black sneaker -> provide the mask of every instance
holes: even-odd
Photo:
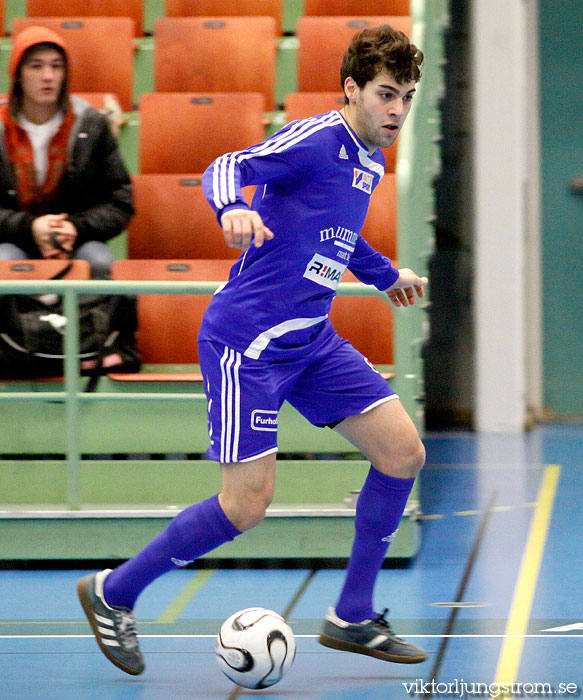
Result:
[[[127,673],[133,675],[140,675],[144,670],[145,666],[143,657],[140,651],[135,628],[135,619],[131,609],[120,607],[115,608],[108,606],[103,597],[103,582],[111,570],[110,569],[86,576],[78,581],[77,588],[80,601],[101,650],[112,663]]]
[[[427,656],[426,652],[417,646],[408,643],[394,634],[390,625],[386,618],[388,608],[374,620],[369,620],[359,623],[348,623],[337,617],[334,608],[329,608],[319,639],[319,643],[326,647],[370,656],[390,662],[411,664],[420,663],[426,660]]]

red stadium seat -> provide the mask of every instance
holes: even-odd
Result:
[[[396,177],[395,173],[386,173],[372,194],[366,219],[361,232],[363,236],[372,247],[394,261],[397,256],[397,196]]]
[[[253,2],[241,2],[241,0],[165,0],[165,17],[187,17],[256,16],[270,16],[276,20],[278,30],[282,32],[283,0],[253,0]]]
[[[297,26],[297,35],[299,40],[298,61],[298,92],[316,92],[341,90],[339,70],[343,56],[354,34],[368,27],[374,27],[383,24],[388,24],[410,36],[412,24],[410,17],[398,16],[338,16],[334,17],[300,17]]]
[[[285,99],[284,109],[286,114],[286,120],[288,123],[294,120],[306,118],[335,109],[341,109],[344,105],[344,96],[342,92],[305,92],[288,94]]]
[[[144,8],[144,0],[57,0],[26,0],[26,17],[130,17],[134,23],[134,36],[143,36]]]
[[[15,19],[12,25],[12,34],[16,35],[26,27],[38,25],[47,27],[62,36],[68,47],[71,65],[69,86],[70,92],[108,92],[117,95],[123,111],[131,111],[133,107],[133,68],[134,52],[133,21],[128,18],[111,17],[47,18],[21,18]]]
[[[197,335],[204,312],[212,295],[182,294],[139,294],[138,299],[138,344],[144,364],[198,364]],[[221,260],[117,260],[112,267],[112,277],[116,280],[127,280],[226,281],[233,261]],[[134,374],[113,374],[108,376],[119,381],[201,381],[201,374],[194,372],[160,372],[153,373],[141,372]]]
[[[410,4],[409,0],[303,0],[304,14],[305,16],[378,15],[382,14],[387,16],[410,15]]]
[[[370,360],[374,365],[388,365],[393,364],[393,315],[387,301],[377,297],[338,296],[333,300],[330,316],[331,321],[340,336],[350,341],[352,345]],[[343,276],[342,282],[359,282],[348,269]],[[384,377],[388,379],[391,375],[382,373]]]
[[[72,267],[62,279],[79,280],[90,279],[90,270],[89,263],[84,260],[57,260],[33,259],[31,260],[12,261],[0,260],[0,279],[7,280],[49,280],[64,269],[70,263],[72,263]]]
[[[159,92],[257,92],[264,94],[268,110],[274,109],[276,38],[276,21],[271,17],[166,17],[157,20],[154,29],[155,48],[154,59],[154,91]],[[237,122],[237,115],[232,115],[231,130]]]
[[[132,177],[134,192],[135,214],[128,227],[128,257],[136,259],[235,259],[241,254],[240,250],[228,247],[225,242],[215,214],[202,193],[201,175],[169,174],[139,174]],[[252,195],[250,191],[247,195],[250,203]]]
[[[140,173],[202,173],[214,159],[227,152],[241,149],[262,141],[264,137],[263,116],[266,102],[260,93],[171,93],[159,92],[142,95],[139,107],[140,116],[139,139],[140,161]]]

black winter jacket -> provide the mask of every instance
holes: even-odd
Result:
[[[68,166],[45,213],[56,214],[66,212],[78,231],[75,248],[88,241],[106,241],[120,233],[125,228],[134,212],[131,181],[122,159],[115,139],[104,116],[82,99],[72,96],[71,101],[75,119],[68,146]],[[8,159],[4,136],[4,125],[0,120],[0,243],[12,243],[23,249],[32,257],[38,257],[39,252],[32,236],[32,223],[36,216],[21,210],[17,199],[15,182],[11,164]]]

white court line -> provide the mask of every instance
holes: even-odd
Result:
[[[540,638],[548,639],[563,638],[583,638],[583,634],[532,634],[516,635],[494,634],[461,634],[443,635],[437,634],[415,635],[407,635],[400,635],[410,639],[449,638],[464,639],[509,638],[515,637],[527,639]],[[84,635],[76,635],[0,635],[0,641],[5,640],[12,639],[94,639],[94,636],[90,634]],[[139,639],[195,639],[216,638],[216,634],[194,634],[156,635],[140,634]],[[296,634],[295,638],[312,639],[317,639],[320,635]]]

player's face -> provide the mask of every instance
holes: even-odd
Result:
[[[58,101],[65,74],[65,62],[60,52],[51,48],[47,48],[32,52],[25,60],[21,68],[21,82],[23,97],[25,104],[49,106],[56,106]]]
[[[345,92],[349,100],[349,104],[345,106],[344,113],[349,124],[369,149],[370,154],[379,147],[388,147],[394,143],[411,108],[413,96],[415,92],[415,82],[400,84],[387,71],[383,71],[361,89],[350,77],[345,80]]]

